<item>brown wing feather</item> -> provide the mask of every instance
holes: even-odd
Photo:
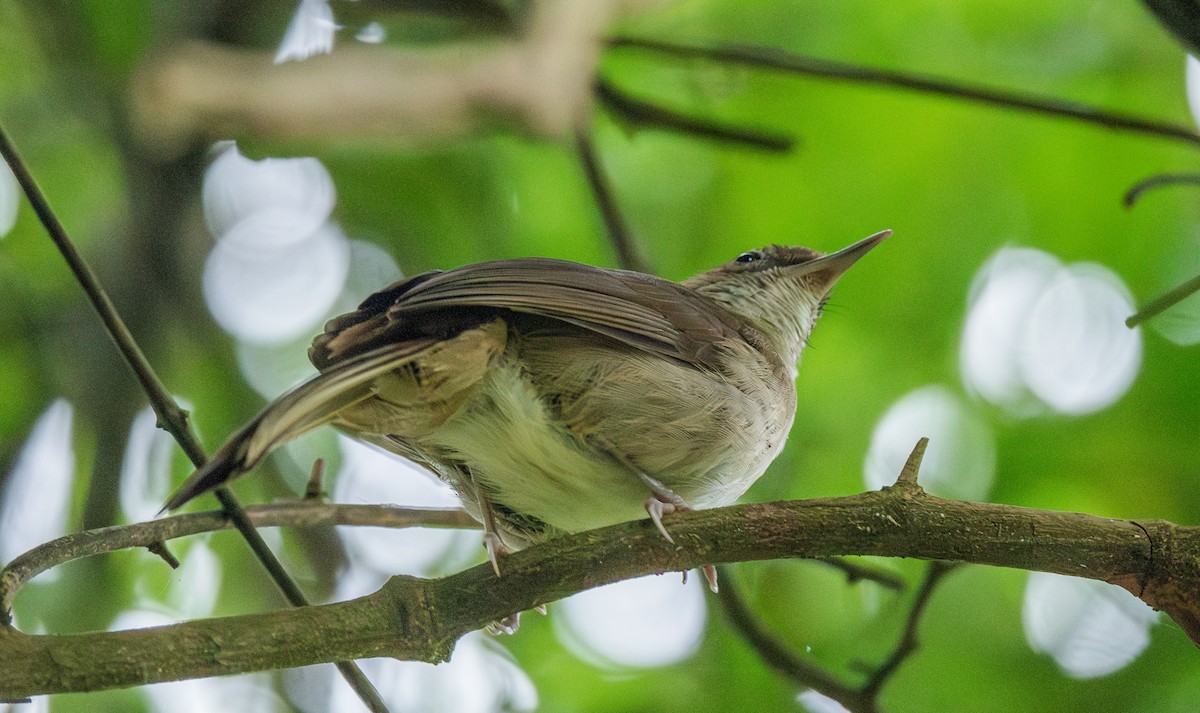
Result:
[[[527,258],[478,263],[439,273],[427,273],[389,286],[364,301],[357,311],[331,321],[325,333],[315,340],[310,355],[319,369],[325,369],[362,351],[392,340],[424,335],[441,321],[480,320],[502,310],[554,319],[613,338],[631,346],[700,366],[712,366],[713,343],[741,336],[739,321],[718,304],[675,283],[640,273],[595,267],[546,258]]]

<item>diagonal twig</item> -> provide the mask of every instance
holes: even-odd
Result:
[[[1132,328],[1148,320],[1175,305],[1200,290],[1200,275],[1197,275],[1165,293],[1154,299],[1124,321],[1126,326]]]
[[[92,270],[76,248],[5,131],[0,126],[0,154],[8,164],[39,219],[81,286],[114,342],[146,393],[157,416],[157,425],[172,435],[196,467],[203,465],[207,458],[201,443],[189,425],[187,412],[179,406],[160,380]],[[262,538],[231,491],[223,487],[214,492],[226,515],[243,536],[256,557],[288,600],[294,606],[308,606],[307,599]],[[387,711],[386,706],[372,684],[352,661],[337,663],[346,680],[372,711]]]
[[[1113,129],[1119,129],[1184,142],[1200,148],[1200,134],[1188,126],[1150,119],[1122,112],[1108,110],[1080,102],[1009,90],[989,88],[913,73],[865,67],[859,65],[816,58],[767,47],[740,45],[686,45],[632,37],[617,37],[608,40],[608,47],[649,51],[674,57],[701,59],[810,76],[922,92],[1012,109],[1065,118]]]
[[[734,144],[756,149],[778,153],[790,151],[796,143],[791,136],[723,123],[682,113],[632,96],[605,79],[598,77],[593,86],[597,99],[614,114],[634,128],[653,127],[681,133],[715,141]]]

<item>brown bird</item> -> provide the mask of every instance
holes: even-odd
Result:
[[[275,447],[321,424],[331,424],[351,435],[426,466],[458,493],[468,511],[483,524],[489,557],[499,575],[498,554],[564,534],[649,516],[668,540],[661,516],[674,510],[728,505],[744,493],[781,451],[796,410],[795,378],[798,359],[834,283],[853,263],[891,234],[885,230],[827,256],[803,247],[772,246],[745,253],[719,267],[679,283],[639,273],[538,258],[492,261],[424,274],[395,283],[368,297],[356,310],[331,320],[308,352],[320,374],[277,399],[237,433],[165,503],[169,510],[252,469]]]

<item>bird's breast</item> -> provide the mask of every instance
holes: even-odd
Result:
[[[760,476],[782,447],[795,411],[794,384],[782,381],[767,360],[740,354],[723,373],[701,369],[585,333],[519,334],[473,404],[436,436],[468,459],[474,477],[492,491],[497,502],[566,531],[576,531],[641,517],[647,492],[637,477],[638,471],[662,481],[695,508],[730,504]]]

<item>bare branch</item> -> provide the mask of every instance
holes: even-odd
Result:
[[[905,589],[905,583],[902,578],[890,572],[878,568],[847,560],[843,558],[824,558],[815,561],[841,571],[845,574],[849,584],[855,584],[861,581],[871,581],[893,591],[899,591]]]
[[[229,529],[233,526],[221,510],[179,515],[123,526],[108,527],[71,534],[45,543],[17,557],[0,571],[0,624],[11,624],[10,612],[17,593],[33,576],[76,559],[127,549],[145,547],[156,553],[166,540]],[[358,505],[330,504],[306,501],[249,506],[246,513],[254,527],[286,526],[291,527],[363,526],[393,528],[418,527],[477,529],[480,525],[461,508],[409,508],[386,505]]]
[[[1200,136],[1189,126],[1149,119],[1093,106],[1080,102],[1008,90],[988,88],[914,73],[869,68],[854,64],[815,58],[766,47],[739,45],[686,45],[628,37],[609,39],[609,47],[643,50],[675,57],[701,59],[855,83],[896,88],[939,95],[956,99],[1068,119],[1090,124],[1184,142],[1200,148]]]
[[[876,670],[860,690],[862,694],[876,701],[881,689],[904,661],[918,649],[917,630],[920,622],[934,591],[945,575],[954,570],[957,565],[953,563],[934,561],[931,565],[913,603],[902,634],[892,652]]]
[[[200,467],[208,459],[202,445],[188,422],[188,412],[180,407],[162,383],[91,269],[76,248],[22,159],[4,131],[0,127],[0,153],[9,165],[43,225],[75,276],[120,352],[133,371],[148,397],[158,419],[157,425],[172,435],[195,466]],[[296,607],[309,605],[306,597],[253,526],[239,502],[229,488],[221,487],[214,492],[225,514],[243,536],[257,559],[290,603]],[[353,662],[344,661],[337,664],[347,681],[372,711],[381,712],[387,709],[378,693]]]
[[[792,137],[776,133],[718,122],[685,114],[630,95],[603,78],[598,78],[594,85],[596,94],[600,102],[631,129],[656,128],[714,141],[777,153],[791,151],[795,143]]]
[[[592,79],[603,44],[600,38],[611,23],[640,5],[629,0],[541,0],[530,3],[530,13],[519,37],[446,44],[437,48],[339,47],[333,54],[275,66],[269,53],[193,42],[169,47],[143,64],[133,80],[132,112],[140,139],[168,154],[197,140],[236,137],[248,134],[279,139],[423,145],[483,131],[501,122],[526,134],[566,140],[590,109]]]
[[[1147,603],[1168,613],[1193,640],[1200,643],[1200,527],[1185,527],[1162,521],[1132,521],[1001,505],[952,501],[895,487],[841,498],[745,505],[673,514],[666,520],[677,543],[667,543],[647,519],[565,537],[505,556],[504,577],[497,578],[487,564],[436,581],[396,576],[376,594],[348,602],[126,632],[31,636],[0,627],[0,698],[126,686],[191,677],[221,675],[372,656],[428,661],[444,660],[458,636],[512,614],[596,586],[641,575],[681,571],[709,563],[855,554],[961,561],[1087,577],[1123,586]]]
[[[740,588],[726,572],[722,572],[723,586],[718,597],[729,620],[765,662],[777,671],[803,687],[812,689],[838,702],[851,711],[859,711],[860,693],[852,686],[843,682],[814,663],[793,653],[764,626],[753,613],[740,592]]]

